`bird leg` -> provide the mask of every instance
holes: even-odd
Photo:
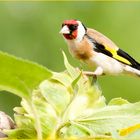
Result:
[[[84,71],[83,74],[85,74],[87,76],[92,76],[93,78],[93,83],[96,83],[97,79],[97,76],[100,76],[104,74],[103,71],[104,70],[100,67],[97,67],[95,71],[93,72],[88,71]]]
[[[91,77],[97,76],[94,72],[88,71],[83,71],[83,74],[87,76],[93,76]]]
[[[84,71],[83,73],[84,75],[92,77],[92,82],[93,84],[96,83],[97,79],[97,75],[93,72],[88,71]]]
[[[88,76],[92,76],[95,77],[96,76],[100,76],[104,74],[103,71],[104,70],[100,67],[97,67],[95,71],[93,72],[89,71],[85,71],[82,73]]]

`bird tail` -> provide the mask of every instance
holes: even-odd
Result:
[[[125,70],[125,74],[126,72],[127,74],[135,76],[140,77],[140,67],[137,69],[132,67],[128,65],[126,65],[124,69]]]

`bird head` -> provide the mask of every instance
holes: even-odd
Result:
[[[72,40],[76,39],[80,41],[83,37],[85,34],[87,29],[86,28],[80,21],[76,20],[65,20],[62,24],[62,29],[60,31],[61,34],[63,34],[64,38],[68,40]]]

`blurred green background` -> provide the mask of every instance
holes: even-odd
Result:
[[[62,37],[59,33],[61,26],[62,21],[66,19],[78,19],[82,21],[86,26],[91,27],[101,32],[107,36],[114,41],[117,45],[130,54],[136,59],[140,62],[140,2],[82,2],[78,2],[71,1],[73,2],[0,2],[0,50],[7,52],[16,56],[24,58],[33,61],[37,62],[41,64],[54,71],[60,71],[64,70],[63,59],[61,51],[63,49],[66,53],[71,64],[77,67],[82,67],[80,63],[76,59],[72,58],[68,51],[67,46]],[[126,76],[105,76],[99,78],[99,83],[104,95],[108,102],[111,98],[118,97],[122,97],[129,100],[131,102],[140,101],[140,79],[132,77]],[[6,112],[11,115],[13,114],[12,108],[19,105],[20,99],[12,94],[5,92],[0,92],[0,109]]]

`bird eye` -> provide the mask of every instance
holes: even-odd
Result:
[[[75,25],[69,25],[69,29],[72,31],[76,30],[78,26],[77,24]]]

